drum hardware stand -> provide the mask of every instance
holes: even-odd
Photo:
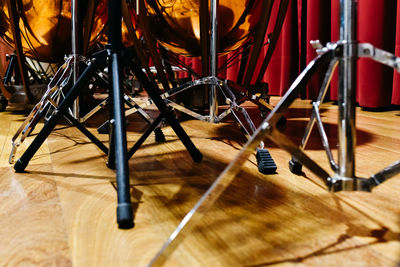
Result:
[[[82,54],[80,41],[82,37],[81,22],[81,10],[78,5],[79,5],[78,0],[72,0],[71,5],[71,42],[73,59],[74,61],[72,75],[73,73],[73,84],[76,84],[79,74],[79,70],[77,62],[77,56]],[[72,112],[74,117],[79,121],[81,121],[80,118],[79,95],[75,100],[73,106]]]
[[[120,70],[121,64],[121,58],[127,58],[121,56],[123,51],[121,40],[121,1],[109,1],[108,6],[109,28],[107,49],[98,53],[94,54],[87,67],[47,121],[34,140],[21,157],[14,165],[14,169],[18,172],[23,172],[31,159],[55,127],[58,120],[62,117],[66,117],[70,121],[93,142],[108,155],[108,165],[112,167],[116,167],[118,203],[117,212],[117,221],[120,228],[129,228],[133,227],[133,215],[130,194],[127,144],[126,137],[125,116],[122,103],[123,96],[121,88]],[[112,107],[110,111],[111,118],[110,123],[110,148],[108,149],[73,117],[69,114],[68,109],[84,87],[89,83],[90,79],[95,76],[96,71],[104,69],[107,65],[110,73],[111,85],[110,103],[112,103]],[[157,91],[148,80],[147,76],[143,73],[139,63],[132,66],[136,77],[140,80],[150,96],[153,100],[160,112],[159,117],[148,127],[152,130],[165,118],[183,143],[194,160],[195,161],[200,161],[202,156],[173,115],[161,99]],[[129,152],[130,157],[136,150],[145,140],[151,131],[148,129],[144,135],[139,139]],[[137,57],[134,53],[132,57]]]
[[[193,208],[185,217],[150,263],[151,266],[160,266],[165,262],[184,238],[200,221],[202,217],[230,184],[240,170],[242,165],[248,158],[258,142],[267,137],[291,154],[296,161],[306,166],[325,183],[329,191],[335,192],[340,191],[370,191],[377,186],[400,172],[400,159],[369,178],[360,178],[355,176],[355,86],[356,62],[359,57],[366,57],[396,69],[400,72],[400,58],[380,49],[374,47],[370,44],[358,43],[356,39],[355,22],[357,0],[340,0],[340,40],[335,43],[328,43],[325,48],[315,44],[318,48],[318,56],[308,64],[306,68],[295,80],[281,100],[248,141],[239,153],[214,182]],[[339,63],[339,114],[338,122],[339,146],[338,150],[339,160],[337,164],[332,162],[332,157],[328,155],[334,175],[330,175],[315,162],[304,153],[303,149],[306,142],[303,141],[300,147],[296,145],[277,129],[277,123],[284,113],[294,101],[301,90],[316,72],[319,68],[329,66],[325,78],[318,102],[322,100],[334,69]],[[313,104],[313,116],[309,126],[316,120],[325,146],[327,145],[325,133],[322,129],[318,109],[320,103]],[[304,137],[308,137],[308,129]]]
[[[89,60],[82,56],[78,55],[71,55],[66,58],[64,64],[60,66],[48,85],[47,90],[43,95],[41,99],[34,107],[14,135],[11,141],[12,145],[12,149],[9,158],[9,163],[13,165],[17,149],[32,132],[42,117],[46,121],[51,117],[61,101],[65,96],[66,92],[71,88],[71,78],[75,70],[74,66],[75,62],[83,64],[87,67]],[[83,123],[101,108],[105,106],[108,102],[108,98],[103,101],[81,118],[79,122]],[[107,80],[106,81],[101,73],[96,73],[95,82],[99,83],[104,88],[109,87]],[[75,117],[72,109],[68,108],[69,115]],[[143,117],[148,116],[144,111],[140,110],[145,114],[140,113]],[[127,99],[123,99],[126,103],[132,105]],[[66,116],[65,118],[73,125],[73,123]],[[151,118],[146,121],[150,122]]]
[[[217,50],[218,32],[217,34],[218,25],[217,16],[218,0],[210,0],[210,39],[208,44],[205,40],[208,35],[208,31],[203,30],[207,25],[203,16],[200,17],[200,25],[202,51],[210,51],[202,54],[202,60],[203,72],[210,75],[194,81],[188,82],[178,87],[171,89],[161,96],[169,106],[199,120],[215,123],[221,122],[227,115],[232,114],[235,120],[248,136],[252,135],[256,129],[246,110],[239,105],[248,99],[265,110],[272,110],[272,106],[262,97],[267,94],[262,92],[261,97],[254,95],[249,95],[249,91],[243,89],[238,91],[241,98],[238,102],[231,88],[235,87],[230,82],[221,80],[217,78]],[[191,88],[200,85],[208,85],[209,91],[209,115],[203,115],[182,106],[166,98]],[[255,63],[259,56],[262,46],[264,42],[264,38],[271,13],[272,1],[263,1],[263,7],[270,12],[262,16],[262,20],[257,30],[256,36],[262,36],[262,38],[257,38],[253,49],[244,81],[244,88],[249,88],[250,84],[256,65]],[[279,35],[286,13],[289,1],[287,0],[280,1],[279,11],[274,31],[271,38],[270,49],[269,49],[261,67],[262,73],[264,73],[276,44],[278,40]],[[260,142],[260,146],[256,151],[256,158],[260,172],[267,174],[275,173],[277,167],[268,150],[264,148],[263,142]],[[221,92],[229,106],[227,110],[218,115],[217,89]],[[143,25],[145,30],[144,34],[151,50],[153,42],[146,34],[150,29],[144,18],[146,16],[141,16]],[[208,13],[208,4],[203,4],[208,1],[200,1],[200,13]],[[245,119],[245,123],[236,115],[236,111],[241,112]],[[261,82],[262,78],[261,72],[257,79],[257,84],[263,86]],[[126,115],[133,113],[135,109],[130,110],[132,111],[127,111]],[[142,8],[139,12],[146,13]],[[161,67],[156,71],[162,72]],[[141,6],[145,5],[141,0]],[[203,66],[209,66],[209,68]]]
[[[137,56],[139,61],[146,62],[146,58],[144,52],[145,48],[143,46],[141,42],[137,37],[135,27],[132,22],[128,7],[127,1],[123,0],[121,4],[122,14],[122,18],[126,25],[129,33],[133,41]],[[147,104],[138,105],[132,97],[127,94],[123,95],[125,103],[130,109],[125,112],[125,117],[126,117],[133,113],[138,112],[140,116],[150,124],[154,122],[153,119],[142,109],[154,103],[152,100],[146,101]],[[157,73],[157,70],[148,66],[148,64],[144,64],[143,67],[144,71],[147,73],[150,80],[154,87],[158,86],[152,75],[153,73]],[[165,142],[165,137],[161,128],[161,122],[154,130],[156,142]],[[107,120],[98,128],[98,132],[104,134],[109,133],[109,120]],[[94,109],[91,111],[94,113],[104,105],[107,103],[108,99],[107,99],[102,102]],[[166,79],[163,84],[166,85]],[[138,10],[138,2],[136,7]]]
[[[72,38],[73,42],[72,47],[74,52],[70,56],[65,58],[65,62],[59,69],[48,85],[47,91],[44,94],[41,99],[31,111],[30,113],[14,135],[12,139],[12,149],[9,158],[9,163],[13,164],[17,149],[31,133],[39,121],[43,116],[46,121],[65,95],[67,88],[67,84],[70,83],[71,75],[73,78],[73,84],[75,84],[78,74],[78,66],[75,64],[84,64],[87,68],[88,61],[85,57],[80,55],[77,51],[80,43],[81,36],[73,29]],[[79,105],[75,100],[73,110],[69,109],[70,115],[77,119],[80,123],[84,122],[109,103],[109,99],[107,97],[91,110],[84,115],[80,114]],[[7,58],[10,60],[4,81],[5,84],[11,83],[12,73],[18,74],[19,70],[16,66],[17,62],[17,56],[13,54]],[[138,113],[150,124],[154,121],[142,108],[140,108],[128,94],[124,94],[124,100],[125,104],[132,108],[136,107]],[[109,86],[105,72],[96,73],[96,81],[103,88],[108,88]],[[161,142],[166,141],[161,129],[156,127],[155,131],[156,141]],[[109,120],[99,127],[99,133],[108,133]],[[34,71],[27,69],[36,81],[38,79]],[[76,13],[78,8],[75,3],[72,7],[72,11]],[[76,14],[72,21],[80,19]],[[19,74],[15,77],[19,80]],[[87,40],[89,36],[85,36]]]
[[[41,118],[44,117],[48,119],[51,115],[53,110],[57,108],[60,101],[60,97],[65,97],[63,91],[70,81],[71,72],[73,67],[72,66],[76,61],[72,59],[76,56],[70,56],[65,62],[58,70],[51,81],[48,85],[47,90],[42,97],[42,99],[36,104],[27,117],[23,123],[19,128],[11,140],[12,148],[9,159],[9,163],[12,164],[14,163],[14,158],[18,147],[20,146],[33,130]],[[73,115],[71,110],[69,110],[70,115]],[[54,109],[50,111],[51,107]]]
[[[35,106],[14,135],[12,139],[12,149],[9,158],[9,163],[13,164],[17,149],[31,133],[41,118],[48,119],[54,110],[65,96],[65,93],[68,89],[71,77],[73,78],[73,84],[75,84],[78,76],[79,69],[77,65],[88,65],[88,60],[78,52],[81,46],[82,32],[77,30],[82,27],[77,21],[81,22],[81,18],[78,14],[80,10],[77,5],[78,0],[73,0],[72,5],[72,46],[73,54],[66,58],[63,65],[59,69],[48,85],[46,91],[39,102]],[[80,114],[79,103],[79,96],[74,102],[73,108],[69,110],[70,115],[74,117],[78,122],[83,123],[92,116],[99,110],[108,104],[108,98],[102,101],[94,108],[84,115]],[[17,67],[17,56],[13,54],[8,57],[9,63],[4,80],[4,84],[10,84],[12,75],[15,71],[15,78],[19,80],[19,70]],[[108,88],[109,86],[105,73],[96,73],[96,81],[102,88]],[[133,107],[137,106],[133,99],[124,93],[124,101],[129,107]],[[138,109],[139,114],[150,124],[153,121],[151,117],[139,107]],[[155,129],[156,136],[156,140],[161,141],[166,140],[160,128]],[[28,71],[35,81],[40,81],[34,71],[26,65]],[[85,39],[88,40],[89,36],[85,36]],[[92,20],[89,17],[87,22]]]

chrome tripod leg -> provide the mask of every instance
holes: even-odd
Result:
[[[58,102],[57,100],[70,79],[73,63],[73,57],[71,56],[66,59],[64,64],[60,67],[49,84],[48,84],[46,92],[43,95],[41,99],[34,107],[14,135],[11,141],[12,147],[9,158],[9,163],[13,165],[15,156],[17,149],[24,141],[34,129],[41,118],[45,116],[51,109],[51,107],[56,107]]]
[[[392,164],[379,172],[371,176],[369,180],[370,180],[371,187],[377,186],[378,185],[382,183],[388,179],[400,173],[400,160],[398,161],[397,161]]]
[[[322,121],[320,115],[318,107],[316,103],[314,103],[313,106],[313,110],[315,114],[316,118],[317,125],[321,138],[322,144],[324,148],[326,153],[331,167],[335,172],[338,170],[338,166],[335,161],[334,159],[329,145],[328,138],[324,129]]]
[[[323,137],[326,136],[325,132],[323,129],[322,123],[319,112],[320,106],[324,99],[328,90],[329,86],[335,70],[338,64],[338,59],[333,59],[330,63],[325,75],[317,100],[313,104],[313,110],[310,119],[308,123],[300,145],[300,149],[304,149],[307,143],[315,123],[317,121],[318,128],[321,136],[323,139],[323,147],[327,147],[328,142],[324,142],[325,138]],[[290,169],[293,173],[297,174],[301,174],[301,170],[302,166],[294,156],[289,163]],[[327,154],[330,162],[331,162],[331,167],[336,171],[337,168],[336,163],[332,162],[333,157],[329,156],[331,155],[330,149],[326,150]]]

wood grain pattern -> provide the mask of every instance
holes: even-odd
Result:
[[[46,177],[41,175],[21,174],[15,174],[11,167],[2,167],[0,170],[0,213],[0,266],[70,266],[71,262],[69,252],[69,245],[67,241],[66,230],[55,181],[50,177]],[[46,170],[51,172],[51,165],[35,165],[31,167],[32,170],[39,169]]]
[[[45,161],[28,164],[27,173],[17,174],[1,159],[0,184],[0,224],[0,265],[24,265],[125,266],[146,266],[181,220],[240,149],[245,139],[236,126],[229,121],[215,125],[188,119],[181,123],[203,155],[205,159],[199,163],[194,163],[172,130],[167,125],[163,130],[167,141],[161,144],[155,143],[152,135],[129,161],[132,198],[135,208],[135,228],[128,230],[118,230],[116,222],[115,172],[105,166],[106,156],[73,127],[60,129],[52,133],[46,143],[50,155],[43,153],[34,157]],[[258,173],[254,155],[247,161],[239,174],[195,230],[179,247],[165,266],[396,266],[400,263],[400,176],[398,175],[375,189],[372,193],[348,192],[328,193],[319,179],[305,169],[303,177],[294,175],[286,167],[291,156],[267,140],[266,144],[278,166],[277,175],[263,175]],[[400,158],[400,110],[376,113],[357,110],[357,176],[367,177]],[[285,132],[296,142],[300,141],[310,113],[310,102],[298,100],[288,114]],[[332,149],[336,147],[337,132],[337,107],[327,103],[323,105],[322,116]],[[329,165],[315,130],[306,149],[307,153],[328,170]],[[128,138],[130,146],[139,138],[146,125],[137,115],[129,117]],[[7,112],[0,114],[2,125],[19,125],[22,114]],[[96,128],[106,118],[100,112],[86,124],[95,135]],[[0,143],[4,155],[10,133],[8,127],[0,129]],[[106,141],[108,136],[100,136],[101,140]],[[273,98],[273,105],[279,98]]]

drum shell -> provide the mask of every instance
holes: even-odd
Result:
[[[96,15],[92,25],[92,35],[91,40],[93,40],[90,45],[94,45],[96,43],[100,43],[104,45],[107,44],[107,31],[106,27],[108,18],[107,5],[107,1],[102,1],[98,5],[96,9]],[[137,23],[138,19],[135,11],[136,7],[131,1],[127,5],[130,18],[132,24],[135,29],[136,38],[140,39],[142,35],[141,30],[137,27]],[[121,27],[122,42],[125,47],[133,46],[133,40],[124,20],[123,19]]]
[[[200,0],[145,0],[146,11],[151,31],[160,43],[168,49],[181,55],[197,57],[201,55],[200,38]],[[261,15],[262,0],[250,0],[246,1],[240,0],[220,0],[217,11],[218,21],[218,51],[220,55],[234,50],[244,44],[253,33]]]
[[[38,61],[54,63],[62,61],[65,55],[71,53],[71,1],[61,0],[16,0],[21,3],[22,9],[20,13],[19,27],[24,55]],[[7,0],[0,0],[0,35],[9,46],[14,47],[14,43],[12,30],[10,19],[10,12],[7,4]],[[97,27],[92,33],[91,41],[92,45],[100,34],[100,28]],[[96,7],[105,0],[97,0]],[[86,14],[86,10],[83,10],[83,14]]]

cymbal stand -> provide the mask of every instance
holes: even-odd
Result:
[[[400,58],[390,53],[374,47],[370,44],[357,42],[355,28],[357,4],[357,0],[340,0],[340,40],[335,43],[329,43],[325,46],[318,49],[318,56],[308,64],[306,68],[295,80],[281,100],[267,117],[231,163],[224,170],[192,209],[185,217],[150,263],[151,266],[161,266],[173,252],[184,238],[200,221],[202,217],[231,183],[258,143],[267,137],[291,154],[297,161],[304,165],[321,179],[326,185],[328,190],[333,192],[342,191],[370,191],[377,186],[400,172],[400,160],[399,160],[368,178],[360,178],[355,176],[355,92],[356,62],[359,57],[366,57],[391,67],[400,72]],[[338,132],[339,136],[338,153],[338,163],[330,165],[335,174],[331,175],[305,154],[302,146],[298,147],[282,133],[276,126],[279,120],[297,97],[300,91],[320,68],[329,66],[322,90],[325,90],[337,63],[339,67],[339,99]],[[314,117],[321,133],[322,129],[318,109],[319,103],[313,105]],[[322,100],[324,92],[320,92],[320,100]],[[328,155],[329,161],[333,159]]]

